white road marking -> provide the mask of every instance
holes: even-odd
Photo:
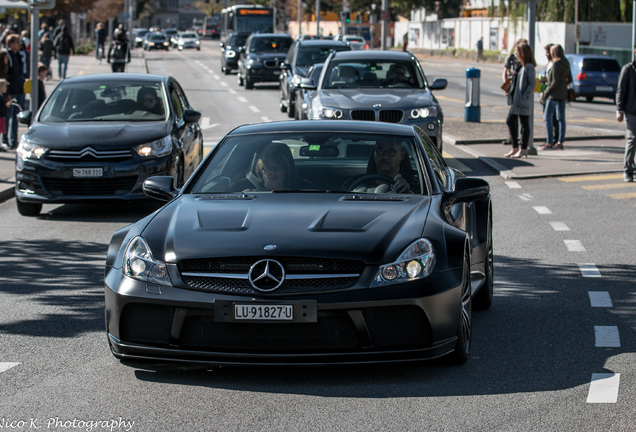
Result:
[[[262,115],[261,120],[266,123],[268,122],[272,122],[272,121],[269,117],[265,116],[263,116]]]
[[[541,214],[552,214],[552,213],[547,207],[541,206],[536,206],[532,208],[538,213]]]
[[[590,303],[591,307],[613,307],[613,305],[609,292],[599,291],[589,291],[588,294],[590,299]]]
[[[565,223],[561,222],[550,222],[550,224],[555,231],[568,231],[570,230],[568,226]]]
[[[245,97],[241,96],[237,97],[237,100],[243,103],[247,103],[248,101]]]
[[[587,400],[587,403],[616,403],[618,398],[618,394],[620,379],[620,374],[608,373],[593,373]]]
[[[524,201],[532,201],[533,199],[531,195],[526,193],[519,196],[520,199]]]
[[[211,124],[210,122],[210,118],[208,117],[202,117],[201,122],[200,128],[203,130],[205,130],[216,127],[220,124],[217,123]]]
[[[222,81],[220,81],[220,84],[224,87],[228,87],[228,84],[226,82]]]
[[[227,91],[231,94],[237,94],[237,91],[233,88],[231,88]]]
[[[564,242],[566,246],[570,252],[584,252],[586,251],[584,247],[580,241],[578,240],[564,240]]]
[[[581,272],[582,277],[601,277],[601,274],[595,264],[589,263],[580,263],[582,264],[578,264]]]
[[[0,373],[4,372],[20,364],[21,363],[9,362],[0,362]]]
[[[617,348],[621,346],[620,342],[620,338],[619,331],[617,326],[594,326],[595,336],[595,347],[613,347]]]
[[[249,108],[251,110],[255,113],[260,113],[260,111],[256,106],[250,105]]]
[[[512,181],[504,183],[511,189],[520,189],[521,187],[521,185],[517,182]]]

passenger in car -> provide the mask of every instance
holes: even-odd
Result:
[[[282,190],[311,189],[314,186],[308,181],[299,177],[296,169],[291,151],[287,145],[280,143],[271,143],[264,148],[255,158],[252,168],[245,179],[241,180],[232,186],[232,190],[245,191]]]

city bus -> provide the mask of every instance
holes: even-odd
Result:
[[[237,32],[247,32],[252,33],[256,32],[265,33],[273,33],[275,30],[275,23],[276,19],[275,8],[267,6],[255,5],[234,5],[222,10],[222,26],[221,37],[224,41],[230,33]]]

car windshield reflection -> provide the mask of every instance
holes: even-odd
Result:
[[[120,83],[88,82],[63,84],[57,88],[45,105],[38,121],[51,123],[64,122],[82,122],[99,121],[103,122],[118,121],[165,121],[167,115],[165,95],[159,83],[147,82],[132,82]]]

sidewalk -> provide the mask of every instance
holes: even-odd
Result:
[[[472,123],[460,119],[446,117],[444,123],[444,147],[453,146],[482,161],[498,172],[506,179],[525,179],[545,177],[616,172],[622,172],[625,137],[612,131],[596,127],[596,125],[582,126],[568,126],[565,145],[565,150],[538,151],[538,155],[530,156],[526,159],[510,159],[503,156],[512,147],[502,145],[502,141],[509,135],[505,121]],[[14,175],[15,151],[0,152],[0,202],[14,197]],[[72,56],[69,62],[68,76],[85,74],[90,67],[91,73],[110,73],[110,65],[104,61],[100,64],[93,56]],[[132,51],[132,58],[127,70],[131,72],[147,73],[143,52],[139,49]],[[545,140],[545,127],[542,120],[535,118],[534,127],[534,141],[537,149]],[[44,83],[48,95],[58,83],[57,74],[57,63],[52,61],[52,71],[55,78]],[[26,132],[26,126],[20,125],[20,134]]]

